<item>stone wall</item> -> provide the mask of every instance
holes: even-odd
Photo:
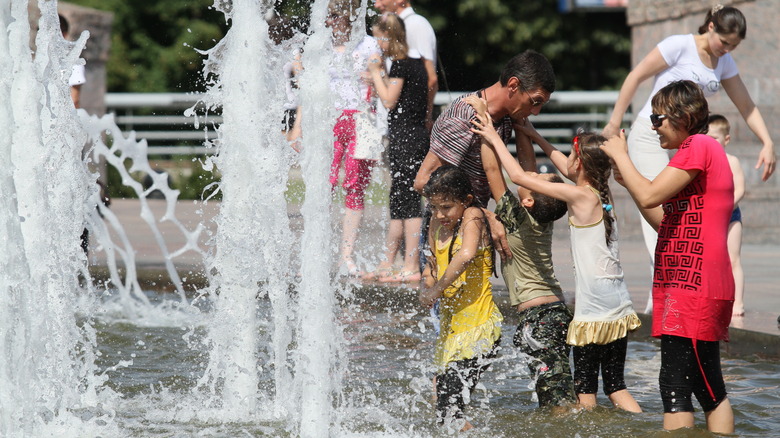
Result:
[[[775,143],[775,149],[780,153],[780,27],[778,20],[780,16],[780,0],[629,0],[627,11],[628,24],[632,27],[632,65],[636,65],[665,37],[676,34],[697,33],[709,8],[718,3],[739,8],[747,18],[748,26],[747,37],[732,54],[740,70],[740,75],[752,98],[760,110]],[[780,243],[780,170],[767,182],[760,182],[760,172],[754,168],[761,145],[724,91],[709,99],[711,111],[725,115],[730,121],[732,126],[729,152],[740,158],[748,186],[745,198],[741,204],[746,241],[758,243]],[[652,83],[648,79],[639,89],[632,105],[635,111],[642,107],[651,90]],[[635,215],[623,215],[622,220],[626,222],[621,230],[629,234],[638,233]],[[622,198],[625,191],[617,188],[616,197]],[[619,203],[631,200],[615,200]]]
[[[747,37],[732,54],[740,70],[740,75],[754,101],[760,110],[775,143],[780,143],[780,126],[777,122],[780,117],[780,64],[777,59],[780,54],[780,27],[777,22],[780,15],[780,1],[776,0],[720,0],[720,3],[737,7],[745,14],[748,22]],[[698,27],[702,24],[707,10],[719,1],[707,0],[630,0],[627,12],[628,23],[632,28],[632,66],[636,64],[662,40],[669,35],[697,32]],[[767,186],[761,182],[759,172],[753,169],[760,144],[724,91],[709,99],[711,110],[726,116],[732,125],[730,152],[740,157],[750,186]],[[651,90],[652,83],[648,79],[639,89],[632,105],[635,110],[643,105]],[[774,176],[767,185],[780,188],[780,178]]]

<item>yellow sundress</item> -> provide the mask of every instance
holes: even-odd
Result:
[[[452,284],[444,290],[440,303],[440,334],[437,341],[434,362],[440,371],[445,370],[448,363],[455,361],[472,358],[489,353],[500,336],[503,317],[493,300],[490,278],[493,272],[493,253],[490,247],[478,248],[477,254],[464,271]],[[449,264],[449,244],[437,249],[438,234],[437,230],[433,248],[437,266],[437,279],[441,278]],[[453,255],[459,250],[462,244],[461,236],[457,235],[453,244]]]

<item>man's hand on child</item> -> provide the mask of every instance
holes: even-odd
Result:
[[[504,225],[499,221],[494,213],[486,209],[482,209],[488,221],[494,246],[503,262],[504,262],[512,258],[512,253],[509,246]]]

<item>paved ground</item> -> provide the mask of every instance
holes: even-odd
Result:
[[[780,314],[780,244],[745,244],[743,248],[743,263],[746,280],[746,316],[732,322],[732,326],[741,330],[732,330],[732,342],[727,346],[736,353],[747,347],[748,354],[762,354],[773,357],[780,357],[780,330],[777,319]],[[140,277],[148,282],[165,283],[164,258],[150,229],[140,216],[140,202],[135,200],[114,199],[111,209],[123,225],[134,251]],[[621,228],[621,235],[629,236],[620,240],[621,260],[635,307],[640,312],[644,310],[650,285],[650,268],[647,253],[635,230]],[[367,206],[365,219],[358,242],[358,261],[367,267],[376,262],[383,242],[386,210],[383,206]],[[562,219],[557,224],[553,251],[557,274],[565,289],[573,291],[574,282],[567,227]],[[212,220],[218,211],[219,203],[197,204],[190,201],[181,201],[176,206],[176,216],[186,228],[192,230],[201,222],[208,232],[214,232],[216,228]],[[173,259],[178,271],[195,286],[199,285],[197,273],[203,271],[202,255],[189,250]],[[158,225],[170,253],[185,246],[186,238],[172,222],[166,220]],[[94,249],[90,259],[97,277],[104,271],[105,253]],[[297,205],[287,208],[293,230],[299,230],[302,224]],[[165,212],[164,200],[148,200],[154,216],[159,220]],[[496,280],[497,295],[506,293],[501,279]],[[204,247],[209,233],[204,232],[198,242]],[[333,213],[333,223],[338,225],[339,211]]]

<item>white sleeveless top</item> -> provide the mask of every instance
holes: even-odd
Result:
[[[591,225],[580,226],[572,224],[569,217],[571,246],[575,273],[575,305],[574,318],[569,328],[567,342],[571,345],[606,344],[625,337],[627,333],[639,327],[641,323],[633,308],[620,263],[617,239],[608,246],[605,237],[605,227],[603,218]],[[616,239],[617,233],[616,226],[613,230],[613,235]]]

